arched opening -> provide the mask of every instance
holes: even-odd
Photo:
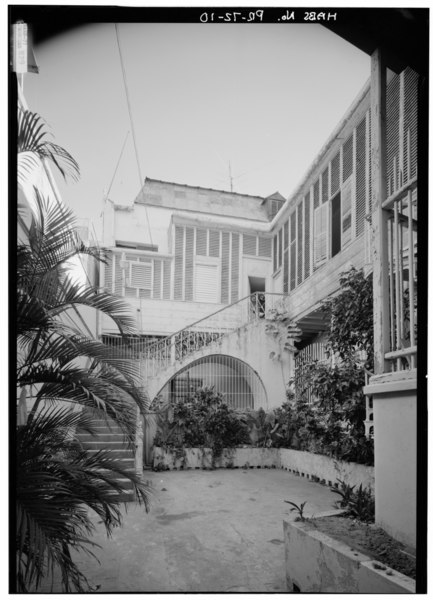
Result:
[[[181,399],[201,387],[214,387],[215,391],[222,393],[230,406],[238,409],[265,407],[267,403],[265,388],[258,375],[244,361],[225,355],[210,355],[199,359],[177,372],[167,383],[158,394],[162,399],[171,400]]]

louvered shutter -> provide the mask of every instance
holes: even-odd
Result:
[[[356,236],[358,236],[364,232],[365,225],[366,205],[366,174],[367,170],[366,157],[366,119],[365,116],[356,129]]]
[[[315,266],[317,266],[327,259],[328,233],[328,202],[315,209],[314,216],[314,258]]]
[[[347,245],[351,240],[352,228],[352,179],[349,179],[343,186],[341,192],[341,221],[342,225],[341,234],[341,246],[343,247]]]
[[[222,255],[221,278],[221,303],[229,303],[229,271],[230,267],[229,260],[229,254],[230,250],[229,246],[230,240],[230,234],[223,231],[222,236]]]
[[[232,233],[231,273],[231,303],[236,302],[239,298],[239,265],[240,235],[236,233]]]
[[[297,280],[298,286],[303,280],[303,219],[303,203],[300,203],[297,208],[297,223],[298,227],[297,232],[298,247],[297,256]]]
[[[387,178],[388,194],[391,194],[396,188],[396,178],[398,181],[398,172],[401,167],[399,163],[399,119],[400,87],[400,79],[397,74],[387,85],[386,100],[386,135],[387,157]],[[397,168],[394,170],[394,165]]]
[[[345,142],[343,146],[343,183],[352,175],[353,169],[353,134],[352,133],[348,139]]]
[[[331,162],[331,198],[336,193],[337,193],[340,187],[340,151],[334,157]]]
[[[207,256],[207,230],[205,229],[197,229],[196,232],[196,255],[203,256]]]
[[[152,266],[150,262],[148,264],[140,262],[132,262],[130,266],[130,283],[129,287],[140,289],[151,289],[152,285]]]
[[[259,237],[259,256],[261,257],[265,257],[270,258],[272,254],[271,239],[272,238],[265,238]]]
[[[176,226],[175,229],[175,247],[174,280],[174,300],[183,300],[183,260],[184,228]]]
[[[217,278],[218,274],[218,269],[217,265],[195,263],[195,301],[198,302],[217,303],[219,299],[217,298],[218,290]]]
[[[418,126],[417,117],[418,95],[418,74],[408,67],[404,72],[404,121],[403,152],[403,184],[416,175],[417,159],[417,138]],[[410,141],[408,146],[408,132]],[[410,161],[410,167],[407,166]]]
[[[211,230],[209,232],[209,256],[219,258],[220,256],[220,232]]]
[[[305,221],[304,250],[305,276],[307,278],[310,274],[310,192],[305,197],[304,201],[305,203]]]
[[[163,300],[169,300],[171,296],[170,292],[171,290],[171,262],[166,259],[163,263]]]
[[[185,301],[193,301],[193,281],[194,259],[193,253],[194,249],[194,229],[189,227],[185,229],[185,294]]]
[[[154,270],[153,293],[153,298],[158,299],[162,298],[161,297],[161,273],[162,261],[158,260],[154,260]]]
[[[107,261],[105,265],[104,276],[104,288],[107,292],[112,293],[113,289],[113,256],[111,253],[107,256],[106,261]]]
[[[322,204],[328,201],[329,197],[329,171],[328,166],[322,173]]]
[[[243,254],[246,255],[252,256],[256,256],[256,237],[257,236],[244,234],[243,237]]]

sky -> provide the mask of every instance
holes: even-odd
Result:
[[[117,30],[128,90],[142,178],[146,177],[195,186],[227,190],[266,197],[278,190],[285,198],[291,195],[327,139],[368,79],[370,67],[370,57],[318,24],[204,24],[120,23]],[[131,204],[141,188],[115,25],[103,23],[83,26],[34,47],[39,73],[26,75],[24,92],[29,108],[43,116],[57,143],[66,148],[80,164],[81,181],[64,183],[57,177],[62,196],[78,217],[92,219],[99,234],[99,219],[104,193],[118,204]]]

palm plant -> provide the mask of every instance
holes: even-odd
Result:
[[[115,494],[121,490],[118,475],[132,481],[138,501],[148,507],[148,490],[133,471],[121,469],[119,462],[111,458],[109,452],[90,453],[80,448],[75,433],[78,428],[91,431],[91,418],[102,416],[119,424],[131,444],[135,438],[137,409],[143,413],[147,406],[146,396],[140,388],[139,370],[128,351],[110,348],[89,334],[77,308],[84,306],[108,315],[124,335],[135,334],[135,327],[126,305],[119,299],[92,286],[81,283],[71,276],[71,259],[83,253],[100,260],[97,250],[84,246],[74,228],[75,220],[72,212],[59,204],[48,203],[34,188],[34,211],[29,225],[20,220],[22,232],[17,249],[17,388],[20,401],[26,397],[32,406],[28,419],[18,426],[16,434],[17,452],[16,476],[17,520],[16,538],[17,554],[17,591],[36,591],[44,578],[60,570],[63,591],[88,591],[90,585],[74,561],[73,552],[80,549],[91,554],[92,541],[88,540],[93,528],[89,508],[101,517],[108,535],[121,521],[120,502]],[[75,164],[60,147],[41,142],[43,132],[35,126],[40,120],[23,118],[22,126],[28,128],[27,137],[22,135],[20,149],[27,148],[27,164],[31,164],[31,152],[43,159],[49,157],[58,167],[60,163],[53,155],[66,159],[69,166]]]

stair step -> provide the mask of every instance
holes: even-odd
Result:
[[[82,432],[78,432],[77,435],[81,442],[91,442],[95,441],[106,442],[118,442],[125,443],[127,446],[128,441],[126,437],[122,433],[103,431],[99,432],[95,432],[95,434],[86,433]]]

